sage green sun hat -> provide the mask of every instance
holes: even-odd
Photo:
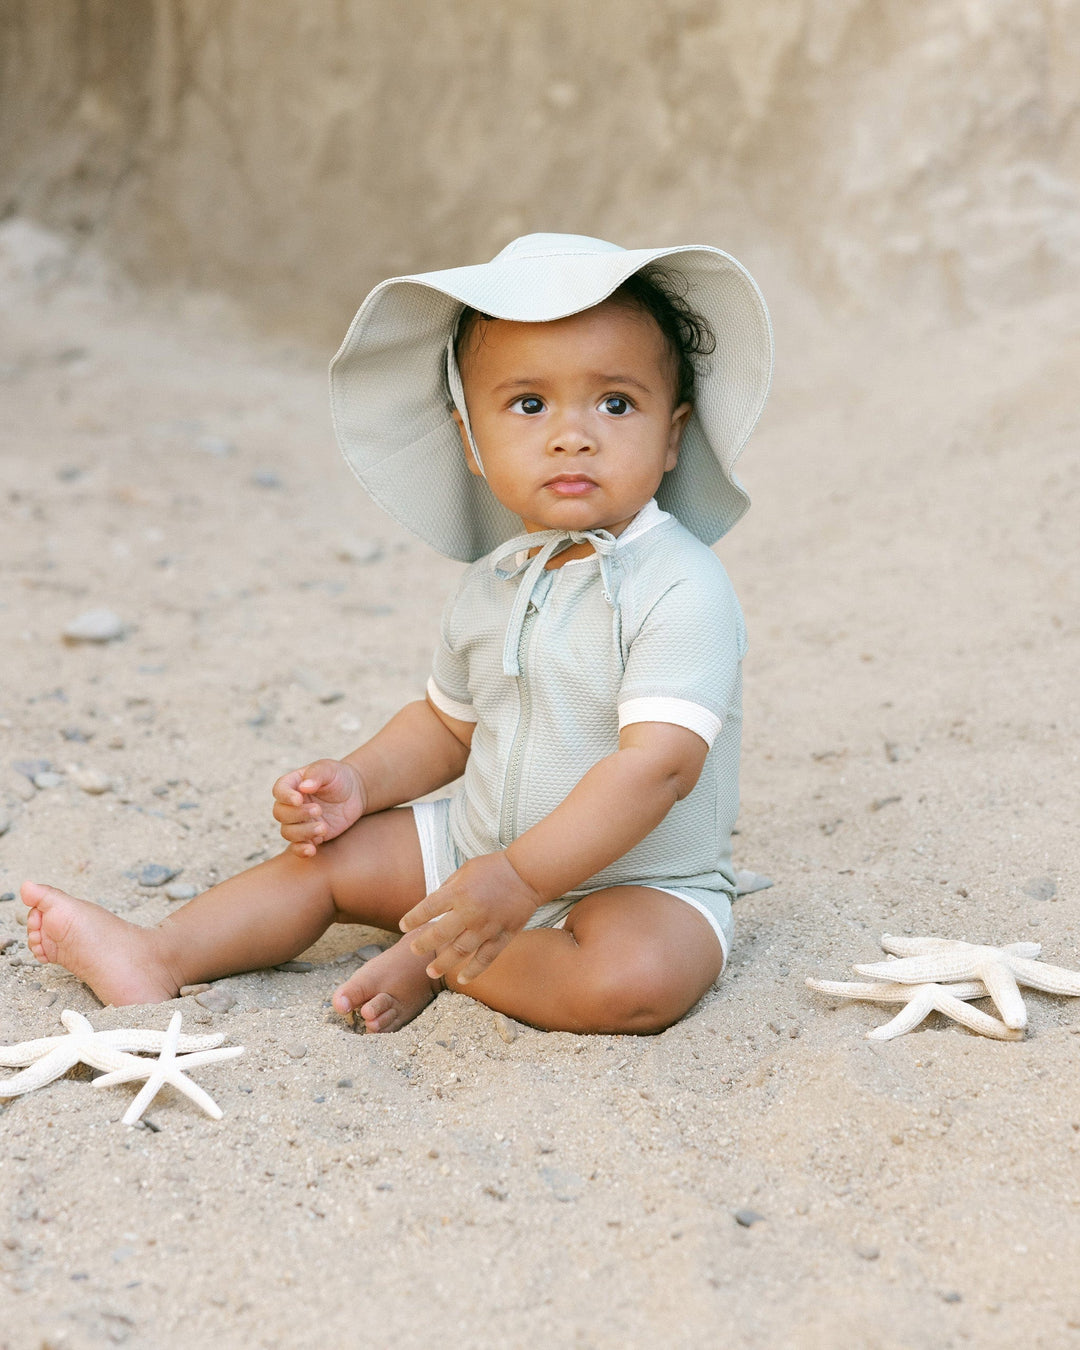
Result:
[[[452,411],[456,403],[469,426],[452,346],[457,323],[465,305],[497,319],[543,323],[580,312],[601,303],[632,275],[654,264],[681,278],[686,304],[708,322],[717,342],[714,353],[696,357],[695,408],[685,427],[677,466],[666,474],[656,494],[658,504],[710,546],[746,511],[750,501],[733,468],[764,407],[772,375],[773,343],[768,312],[755,281],[741,264],[720,249],[703,245],[628,251],[605,241],[579,235],[531,234],[513,241],[488,263],[389,279],[367,295],[330,367],[331,403],[336,436],[346,460],[372,497],[393,517],[444,555],[474,562],[522,530],[520,520],[499,503],[483,478],[470,473]]]

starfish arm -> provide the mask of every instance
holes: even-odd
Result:
[[[122,1124],[133,1125],[142,1115],[161,1087],[164,1077],[159,1069],[155,1069],[148,1077],[143,1087],[131,1103],[122,1118]]]
[[[98,1033],[99,1037],[117,1050],[151,1053],[159,1053],[163,1047],[167,1032],[133,1029],[117,1029]],[[182,1035],[178,1037],[177,1050],[181,1052],[196,1052],[220,1046],[226,1038],[224,1033],[203,1035]]]
[[[176,1064],[186,1072],[203,1065],[225,1060],[236,1058],[245,1053],[245,1046],[232,1046],[202,1051],[177,1057]]]
[[[987,949],[981,948],[950,948],[939,948],[931,953],[896,960],[854,965],[854,970],[861,975],[908,984],[932,983],[979,978],[978,957]]]
[[[148,1077],[157,1061],[142,1059],[132,1056],[125,1056],[125,1065],[115,1067],[114,1071],[105,1074],[94,1080],[94,1087],[107,1087]],[[244,1053],[244,1047],[226,1047],[218,1049],[211,1049],[177,1057],[175,1065],[185,1071],[221,1060],[234,1058]]]
[[[32,1064],[49,1054],[59,1043],[67,1041],[67,1036],[55,1036],[37,1039],[10,1046],[0,1047],[0,1067],[19,1068]]]
[[[1025,1036],[1021,1029],[1012,1028],[990,1015],[970,1006],[953,995],[952,990],[939,986],[934,997],[933,1006],[940,1012],[977,1033],[1000,1040],[1022,1040]]]
[[[911,991],[911,996],[906,1006],[889,1022],[867,1032],[867,1039],[884,1040],[891,1039],[910,1031],[924,1020],[933,1007],[933,995],[928,991],[920,988]]]
[[[214,1119],[222,1119],[223,1111],[213,1100],[205,1090],[178,1070],[174,1076],[170,1076],[167,1080],[173,1087],[186,1095]]]
[[[1027,1021],[1026,1008],[1009,964],[1013,958],[1007,958],[995,950],[980,962],[977,974],[983,981],[1006,1026],[1015,1029],[1025,1028]]]
[[[1041,944],[1030,942],[1019,942],[1005,945],[1001,950],[1009,955],[1027,959],[1037,959],[1041,953]]]
[[[57,1038],[62,1042],[55,1049],[19,1072],[0,1082],[0,1098],[14,1097],[48,1084],[68,1071],[78,1060],[78,1053],[71,1044],[73,1037]]]
[[[891,1002],[906,1001],[909,996],[908,992],[904,986],[884,981],[874,982],[856,982],[821,980],[808,977],[805,982],[809,988],[824,994],[856,1000]]]
[[[1008,966],[1019,983],[1047,992],[1070,996],[1080,996],[1080,973],[1057,966],[1013,956],[1008,960]]]
[[[926,954],[944,948],[962,945],[953,940],[934,937],[911,937],[882,934],[880,941],[883,950],[899,957],[907,957]]]
[[[61,1012],[60,1017],[62,1023],[71,1034],[86,1033],[93,1033],[93,1028],[88,1018],[73,1010],[68,1009]]]

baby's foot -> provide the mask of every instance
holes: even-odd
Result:
[[[427,956],[417,956],[410,950],[407,941],[400,941],[380,955],[362,966],[335,992],[332,1005],[343,1015],[356,1010],[364,1021],[368,1032],[386,1032],[398,1030],[416,1017],[443,986],[440,980],[432,980],[426,973]]]
[[[27,881],[21,888],[22,900],[30,909],[27,921],[27,943],[38,962],[60,964],[86,983],[103,1003],[118,1006],[161,1002],[177,997],[178,989],[156,950],[154,932],[131,923],[94,904],[76,898],[54,888]]]

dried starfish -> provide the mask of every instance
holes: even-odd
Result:
[[[1035,944],[1018,943],[1003,948],[958,942],[899,959],[854,965],[856,973],[877,979],[909,985],[977,979],[984,983],[1006,1026],[1019,1030],[1026,1026],[1027,1012],[1017,984],[1063,995],[1080,996],[1080,973],[1031,959],[1028,954]],[[896,944],[897,939],[883,934],[882,945]]]
[[[114,1071],[125,1067],[130,1059],[136,1064],[143,1063],[127,1051],[161,1051],[168,1033],[135,1029],[95,1031],[87,1018],[71,1009],[61,1012],[61,1020],[69,1034],[38,1039],[16,1045],[0,1048],[0,1066],[24,1068],[0,1083],[0,1098],[14,1097],[48,1084],[80,1062],[98,1069]],[[221,1044],[224,1035],[184,1036],[184,1049],[203,1052]]]
[[[185,1075],[182,1068],[194,1068],[203,1064],[236,1057],[244,1053],[244,1047],[229,1047],[205,1050],[177,1057],[182,1015],[178,1010],[173,1016],[165,1034],[159,1057],[155,1060],[139,1059],[133,1056],[125,1057],[127,1062],[95,1080],[94,1087],[104,1087],[145,1077],[146,1082],[122,1118],[122,1124],[132,1125],[139,1119],[163,1085],[167,1083],[189,1097],[214,1119],[221,1119],[223,1112],[205,1091]]]
[[[870,1039],[888,1040],[908,1032],[921,1023],[930,1012],[936,1010],[978,1033],[1001,1040],[1022,1040],[1024,1032],[1009,1027],[988,1014],[969,1006],[964,1000],[986,997],[988,992],[981,981],[973,980],[946,986],[935,983],[926,983],[914,986],[888,982],[866,983],[820,980],[807,977],[806,986],[823,993],[850,999],[880,1002],[903,1002],[906,1007],[890,1021],[866,1033]]]

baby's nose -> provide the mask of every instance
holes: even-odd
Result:
[[[586,453],[594,450],[594,443],[585,427],[575,419],[566,421],[553,432],[549,442],[549,447],[553,452],[570,453]]]

